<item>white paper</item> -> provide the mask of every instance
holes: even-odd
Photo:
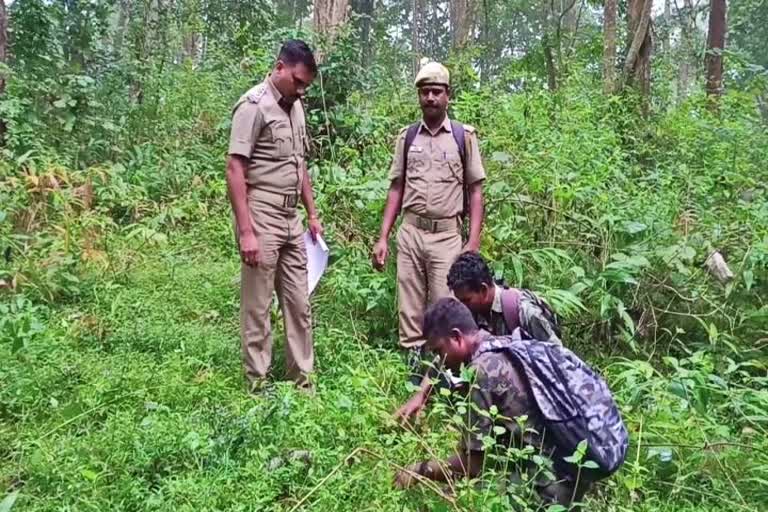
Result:
[[[321,236],[318,236],[317,243],[313,241],[310,232],[306,230],[304,237],[307,255],[308,289],[310,296],[318,283],[327,266],[329,250]]]

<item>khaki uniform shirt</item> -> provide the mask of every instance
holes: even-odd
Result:
[[[242,96],[234,107],[229,148],[229,155],[239,155],[249,159],[246,181],[249,186],[277,194],[299,194],[301,189],[305,154],[308,149],[308,140],[303,106],[299,100],[295,101],[287,113],[280,104],[282,97],[268,76],[262,83],[252,88]]]
[[[465,124],[466,169],[462,169],[462,164],[459,151],[451,130],[450,121],[447,117],[435,133],[431,132],[422,120],[418,133],[409,149],[403,204],[403,208],[416,214],[432,218],[447,218],[456,216],[463,211],[463,191],[465,183],[470,185],[485,178],[485,173],[481,159],[475,128]],[[390,180],[403,179],[404,150],[407,127],[399,132],[389,176]]]

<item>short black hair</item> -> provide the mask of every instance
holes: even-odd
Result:
[[[486,262],[478,253],[472,252],[465,252],[460,255],[450,267],[447,278],[447,282],[449,289],[453,290],[462,289],[466,289],[472,292],[478,292],[482,291],[482,285],[492,286],[494,283],[491,272]]]
[[[318,70],[313,52],[306,42],[296,39],[290,39],[283,42],[278,55],[278,60],[282,60],[284,63],[292,66],[300,63],[305,65],[310,72],[316,75]]]
[[[439,300],[428,308],[424,316],[422,330],[422,334],[428,341],[435,338],[449,336],[454,328],[465,334],[471,334],[478,331],[478,327],[470,311],[464,304],[452,297],[447,297]]]

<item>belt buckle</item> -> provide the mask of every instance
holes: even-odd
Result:
[[[433,233],[436,232],[437,222],[431,219],[419,216],[417,219],[417,227],[423,230]]]
[[[285,195],[284,197],[283,206],[285,207],[289,207],[291,208],[296,207],[298,200],[298,195],[296,194],[291,194],[289,195]]]

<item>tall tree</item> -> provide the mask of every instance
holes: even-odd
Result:
[[[706,90],[709,97],[714,100],[712,105],[716,107],[716,100],[720,95],[722,91],[722,83],[723,65],[722,54],[725,44],[726,20],[726,0],[710,0],[710,9],[706,61],[707,79]]]
[[[413,73],[414,77],[418,73],[422,51],[420,45],[421,20],[422,20],[424,13],[424,0],[412,0],[411,48],[413,55]]]
[[[355,20],[359,29],[361,53],[361,63],[364,67],[368,65],[372,57],[371,32],[375,9],[375,0],[351,0],[351,10],[358,15]]]
[[[679,12],[680,20],[680,51],[678,81],[677,101],[679,102],[683,100],[687,97],[691,81],[691,74],[693,67],[692,61],[694,57],[694,42],[696,27],[696,9],[692,0],[684,0],[683,5],[683,9]]]
[[[653,0],[630,0],[628,7],[628,48],[623,70],[622,84],[633,83],[638,88],[645,99],[644,104],[644,110],[647,114],[647,100],[650,93],[650,62],[652,49],[651,26],[651,11]]]
[[[0,0],[0,66],[7,64],[7,47],[8,43],[7,32],[7,28],[8,24],[7,19],[7,12],[5,4],[5,0]],[[5,78],[5,73],[1,66],[0,69],[0,98],[4,95],[6,85]],[[6,125],[4,120],[0,117],[0,144],[2,144],[5,138]]]
[[[614,93],[615,84],[616,46],[616,29],[617,7],[617,0],[605,0],[604,5],[604,10],[603,33],[604,37],[603,54],[603,63],[604,93],[609,94]]]
[[[346,22],[348,18],[348,10],[349,4],[348,0],[315,0],[314,5],[313,24],[315,32],[321,36],[330,48],[339,30]],[[321,50],[318,54],[319,60],[323,61],[323,53]]]
[[[558,32],[553,21],[556,16],[554,12],[554,2],[545,0],[542,2],[543,34],[541,40],[542,47],[544,55],[547,78],[548,90],[554,92],[557,88],[558,84],[557,79],[558,75],[558,71],[556,66],[553,48],[553,44],[557,42],[557,36],[552,36]]]
[[[459,49],[464,47],[467,43],[472,31],[476,9],[476,0],[453,0],[449,2],[450,14],[451,40],[451,45],[453,49]]]
[[[663,53],[668,56],[671,48],[671,0],[664,0],[664,31],[662,43],[663,47]]]

